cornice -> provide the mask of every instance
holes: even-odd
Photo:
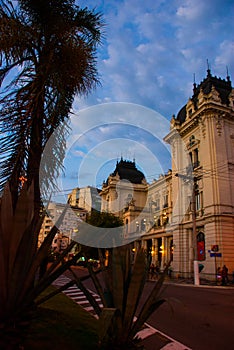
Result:
[[[216,116],[218,116],[228,120],[234,120],[234,111],[232,108],[210,101],[211,102],[206,102],[199,106],[198,110],[195,111],[191,117],[187,117],[185,121],[182,125],[178,126],[176,123],[175,126],[165,138],[164,136],[164,141],[170,143],[170,141],[174,138],[179,135],[184,136],[190,132],[190,131],[198,126],[201,119],[202,118],[204,119]]]

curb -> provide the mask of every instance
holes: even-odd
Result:
[[[163,283],[163,284],[179,286],[192,287],[201,288],[205,288],[230,289],[234,289],[234,284],[230,285],[226,285],[224,286],[220,285],[208,284],[202,284],[196,285],[190,282],[183,281],[169,280],[165,280]],[[157,282],[157,280],[148,279],[147,282],[154,283],[152,282]]]

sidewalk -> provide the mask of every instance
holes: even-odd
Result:
[[[191,286],[194,285],[195,287],[193,278],[172,278],[166,277],[164,283],[167,284],[183,285],[187,285]],[[195,286],[197,287],[201,287],[205,286],[210,287],[218,287],[223,288],[227,287],[234,288],[234,283],[233,281],[229,281],[226,285],[222,285],[218,283],[215,282],[217,281],[212,281],[202,278],[200,278],[200,284]],[[158,281],[154,278],[148,278],[149,283],[150,282],[153,282]]]

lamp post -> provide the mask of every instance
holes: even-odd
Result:
[[[192,237],[193,247],[193,251],[194,257],[193,255],[194,281],[194,285],[200,285],[199,272],[198,262],[197,257],[197,242],[196,223],[196,192],[197,182],[197,178],[191,176],[179,174],[178,173],[174,175],[185,180],[192,180],[193,182],[192,195],[192,202],[191,200],[192,208]]]

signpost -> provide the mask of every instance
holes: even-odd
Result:
[[[214,258],[215,264],[215,275],[216,285],[217,283],[217,263],[216,258],[218,257],[222,257],[222,255],[219,251],[219,246],[217,245],[212,245],[211,248],[211,250],[207,251],[210,253],[210,257],[214,257],[215,259]]]
[[[196,219],[196,193],[197,181],[197,177],[180,174],[178,174],[178,173],[174,175],[185,180],[189,180],[193,182],[192,189],[192,198],[191,202],[192,210],[192,236],[193,248],[193,252],[194,258],[193,256],[194,270],[194,284],[196,285],[200,285],[199,270],[198,262],[197,241]]]

